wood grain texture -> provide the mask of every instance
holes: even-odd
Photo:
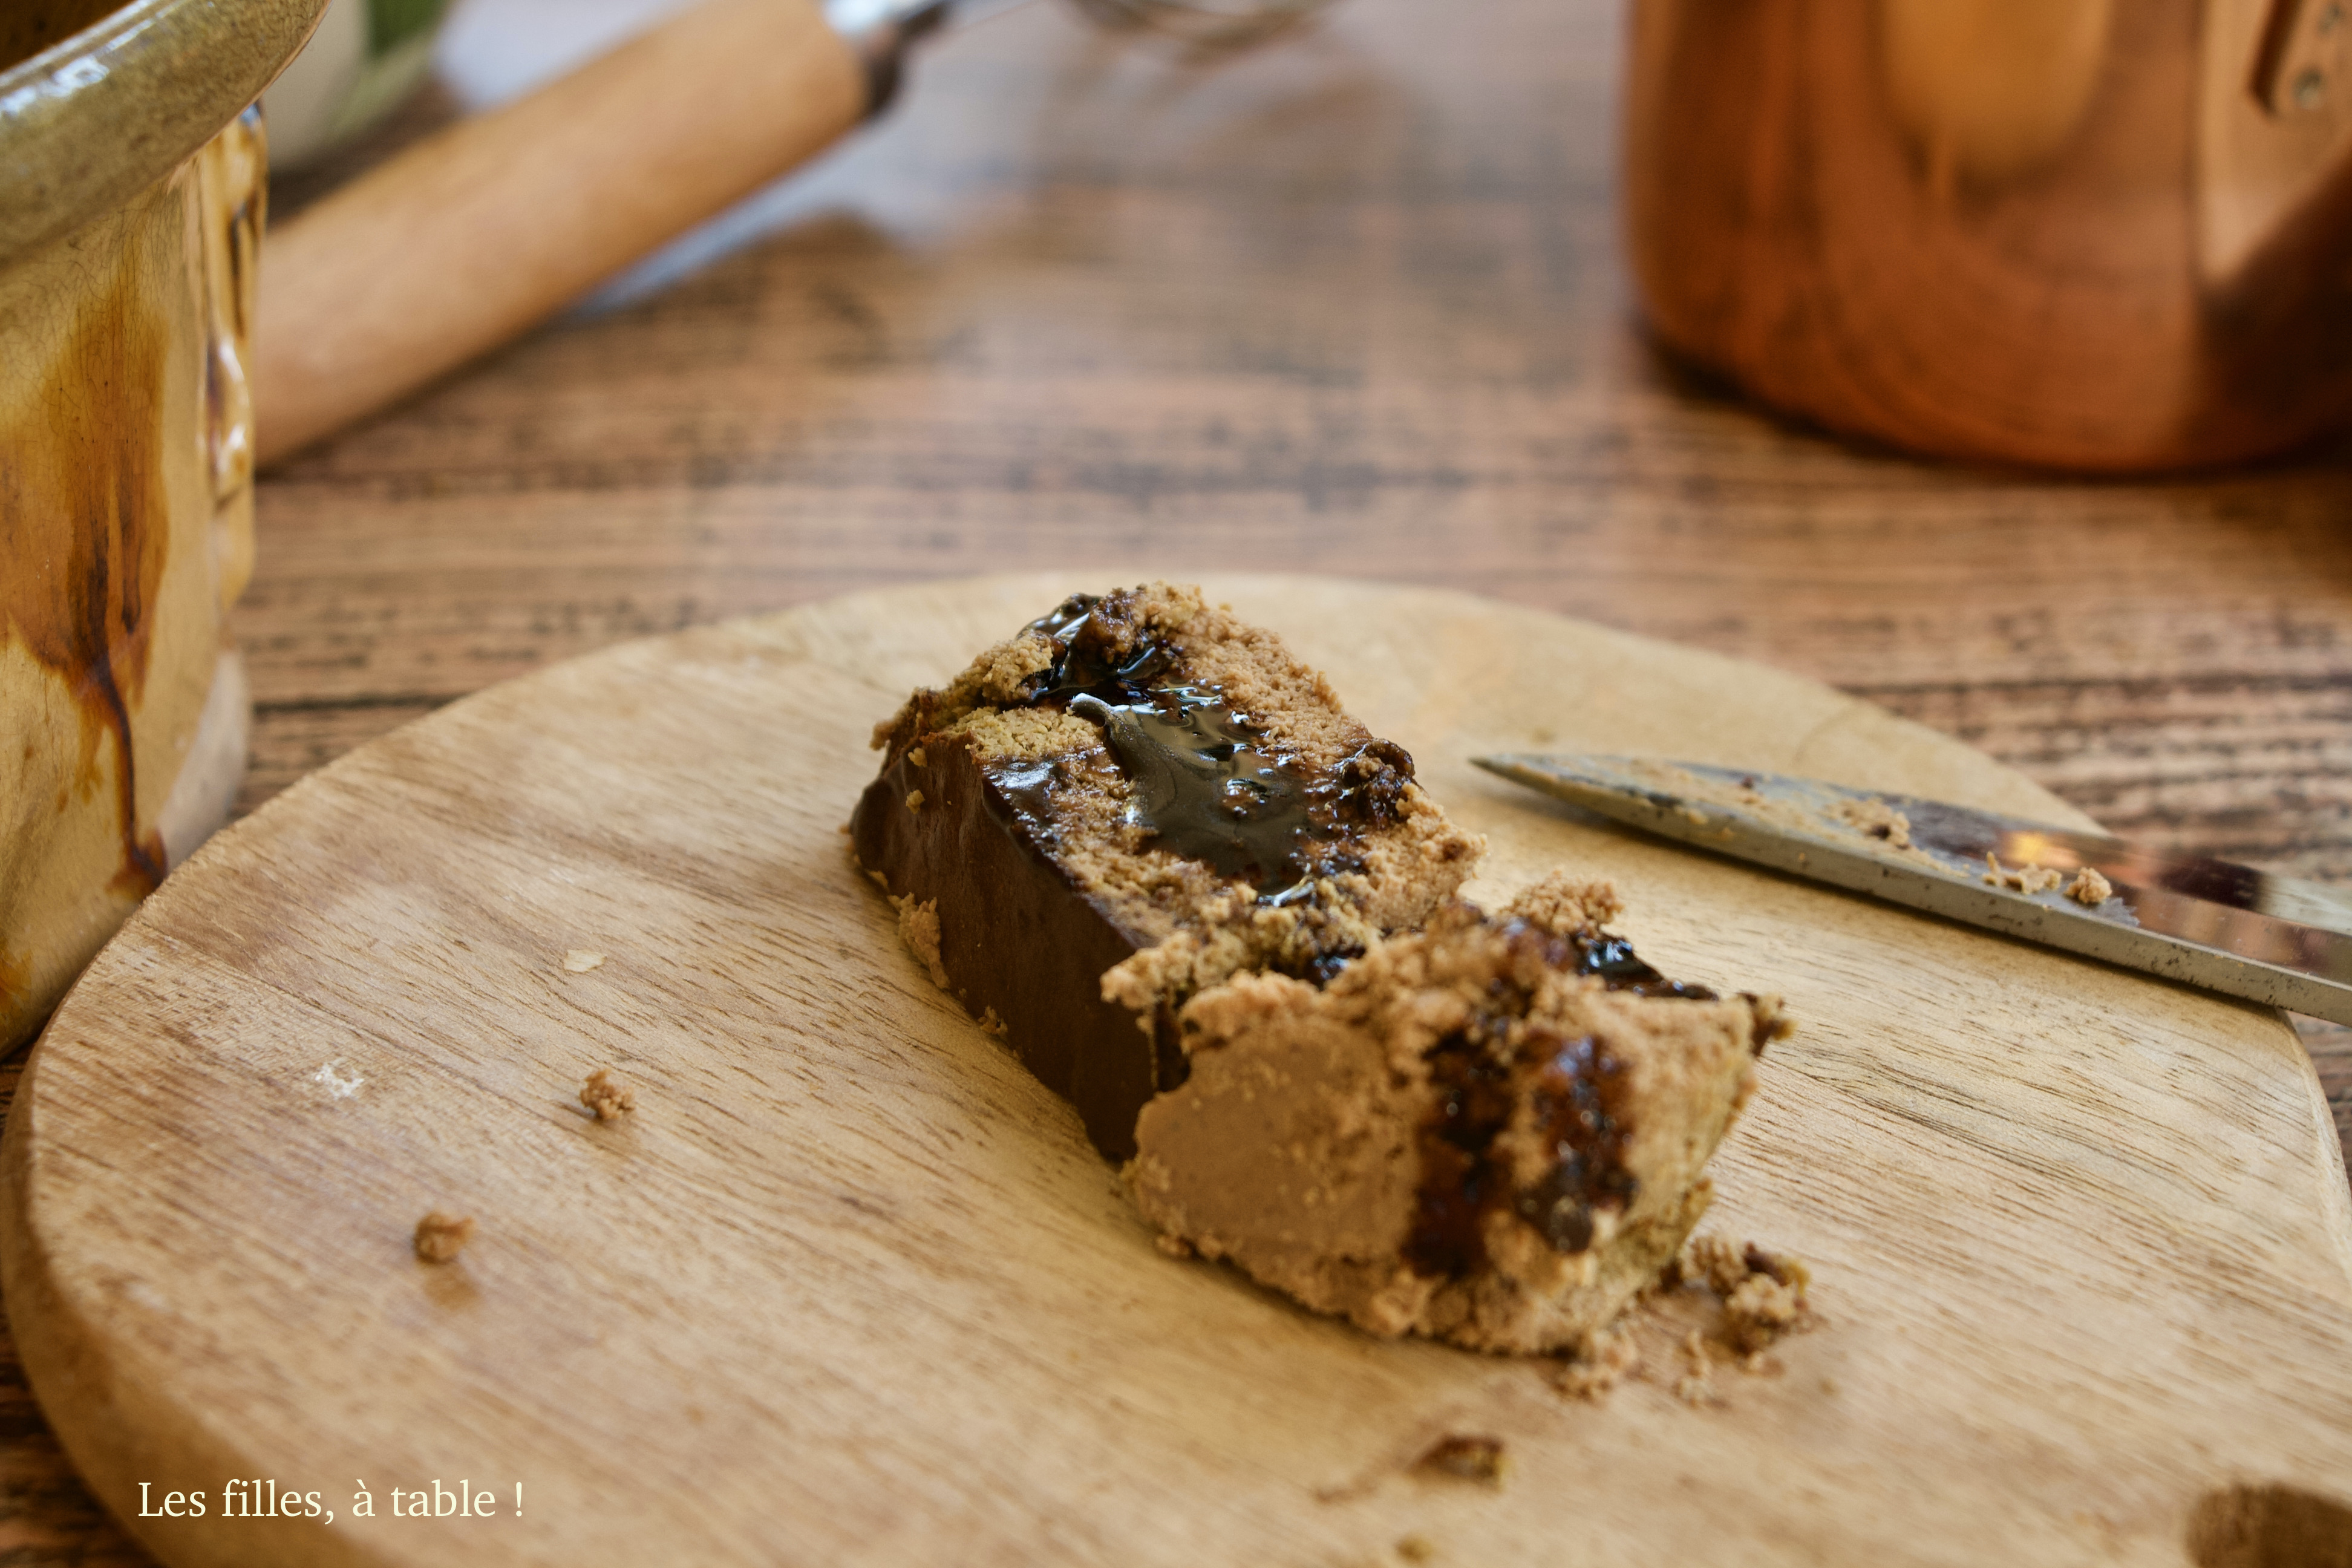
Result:
[[[95,1568],[126,1568],[152,1562],[109,1517],[68,1461],[38,1406],[9,1336],[0,1346],[0,1477],[5,1477],[5,1495],[0,1495],[0,1561],[25,1563],[71,1563]],[[0,1098],[12,1103],[26,1060],[21,1053],[0,1065]]]
[[[257,574],[235,619],[261,703],[247,810],[344,750],[486,684],[624,638],[940,574],[1152,558],[1181,571],[1266,567],[1442,583],[1767,662],[1852,689],[2009,761],[2115,829],[2173,847],[2215,847],[2327,880],[2352,878],[2352,531],[2345,452],[2193,482],[2087,484],[1896,460],[1771,421],[1656,358],[1644,344],[1622,264],[1617,181],[1621,7],[1612,0],[1481,0],[1473,16],[1402,0],[1348,0],[1307,36],[1212,68],[1101,37],[1048,4],[943,39],[926,51],[891,118],[541,333],[263,480]],[[446,120],[454,99],[532,77],[579,27],[606,25],[637,0],[467,0],[450,22],[445,90],[341,162],[346,172]],[[64,1460],[35,1433],[0,1459],[0,1550],[47,1565],[131,1548],[55,1486]],[[2352,1031],[2305,1030],[2345,1131],[2352,1132]],[[273,213],[299,211],[337,171],[272,187]]]
[[[534,1500],[523,1519],[134,1521],[169,1563],[1381,1561],[1415,1535],[1454,1562],[1532,1561],[1560,1551],[1565,1519],[1591,1559],[1828,1563],[2178,1563],[2198,1504],[2241,1481],[2328,1492],[2352,1467],[2352,1196],[2310,1066],[2277,1016],[1641,840],[1475,775],[1470,752],[1536,745],[1691,754],[2067,817],[2054,797],[1950,740],[1793,677],[1472,598],[1306,580],[1212,579],[1207,586],[1329,672],[1355,711],[1422,757],[1424,781],[1494,847],[1475,890],[1497,899],[1557,863],[1617,878],[1633,898],[1626,931],[1670,973],[1784,991],[1801,1033],[1769,1054],[1755,1100],[1717,1158],[1715,1226],[1807,1257],[1825,1324],[1693,1409],[1661,1366],[1597,1406],[1563,1399],[1528,1362],[1370,1340],[1211,1268],[1161,1257],[1068,1110],[929,984],[844,848],[837,824],[873,766],[863,742],[876,713],[1088,579],[1067,573],[870,595],[607,651],[488,691],[349,755],[218,840],[156,897],[87,976],[38,1047],[9,1123],[5,1283],[25,1361],[85,1478],[121,1514],[138,1492],[252,1474],[349,1502],[348,1474],[381,1487],[468,1476]],[[1411,1460],[1453,1432],[1501,1436],[1515,1468],[1499,1491],[1414,1479]],[[430,1206],[472,1215],[480,1231],[456,1266],[418,1263],[408,1231]],[[636,1089],[628,1121],[599,1125],[572,1099],[598,1066]]]

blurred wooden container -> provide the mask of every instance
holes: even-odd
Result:
[[[226,814],[244,768],[247,698],[222,621],[250,569],[253,441],[244,374],[264,195],[260,123],[247,107],[304,38],[323,0],[63,0],[0,13],[0,1048],[29,1034],[139,900]]]
[[[2340,0],[1633,0],[1628,98],[1626,207],[1632,258],[1650,320],[1664,342],[1783,409],[1843,432],[1935,454],[2116,473],[2219,464],[2283,451],[2340,425],[2352,408],[2352,8]]]

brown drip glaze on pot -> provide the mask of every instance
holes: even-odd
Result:
[[[5,943],[0,943],[0,1007],[11,1006],[30,989],[29,964],[11,955]]]
[[[36,397],[48,413],[39,442],[12,442],[0,452],[0,554],[10,565],[0,576],[0,643],[15,641],[61,679],[81,712],[81,745],[75,787],[86,792],[99,785],[99,741],[110,733],[117,752],[116,790],[123,848],[111,889],[137,898],[155,888],[166,869],[160,835],[139,830],[131,711],[144,694],[155,610],[168,555],[167,500],[162,476],[159,428],[166,351],[165,325],[138,293],[142,258],[133,253],[110,289],[79,313],[66,349]]]

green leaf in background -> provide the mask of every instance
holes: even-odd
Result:
[[[370,21],[370,54],[373,58],[386,54],[404,41],[432,28],[446,7],[447,0],[368,0]]]

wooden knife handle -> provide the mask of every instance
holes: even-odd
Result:
[[[861,121],[870,102],[867,68],[811,0],[709,0],[563,79],[501,109],[459,122],[348,184],[269,234],[265,245],[251,380],[259,460],[267,465],[394,401],[533,325],[642,255],[809,158]]]

